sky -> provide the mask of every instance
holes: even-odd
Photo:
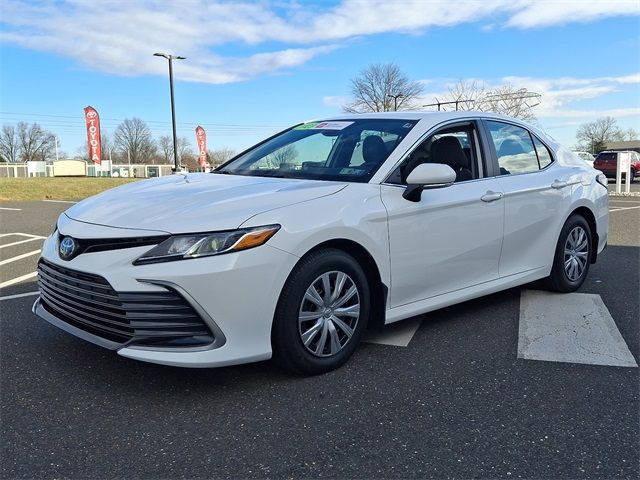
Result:
[[[461,80],[476,80],[490,87],[506,83],[542,94],[540,104],[533,109],[538,125],[563,144],[573,146],[578,125],[610,114],[622,128],[640,129],[640,0],[364,0],[318,1],[96,0],[27,1],[2,0],[0,7],[0,124],[35,121],[58,136],[60,150],[74,157],[87,145],[82,109],[89,104],[99,111],[103,130],[111,135],[121,120],[137,116],[147,122],[155,138],[172,133],[167,61],[152,54],[162,51],[187,57],[174,63],[175,94],[178,135],[188,138],[195,148],[195,127],[201,124],[207,132],[209,149],[228,147],[239,151],[292,124],[339,115],[350,94],[350,80],[370,65],[394,62],[409,78],[424,84],[423,105],[442,97],[450,85]]]

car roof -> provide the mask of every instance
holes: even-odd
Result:
[[[484,112],[469,110],[471,111],[409,111],[387,112],[347,113],[337,115],[320,119],[314,119],[309,121],[330,120],[340,120],[373,119],[387,119],[418,120],[427,119],[435,122],[473,117],[494,118],[525,123],[518,119],[498,114],[488,112]]]
[[[431,127],[443,122],[454,121],[458,119],[463,120],[467,120],[477,118],[500,120],[521,126],[533,132],[555,148],[557,148],[561,145],[550,135],[539,127],[529,122],[516,118],[490,112],[485,112],[469,110],[467,111],[410,111],[358,113],[360,114],[347,113],[308,120],[304,123],[312,122],[329,121],[344,121],[366,119],[394,119],[419,121],[424,124],[427,123],[427,128]]]

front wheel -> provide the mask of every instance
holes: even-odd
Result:
[[[552,290],[565,293],[577,290],[583,283],[586,278],[589,269],[592,256],[592,241],[591,230],[587,221],[581,215],[573,215],[567,221],[563,227],[557,245],[552,269],[547,281],[548,287]]]
[[[333,249],[322,249],[302,259],[285,284],[277,306],[272,332],[272,344],[275,361],[285,368],[299,373],[310,374],[324,373],[339,367],[346,362],[355,350],[366,327],[370,308],[370,291],[367,279],[361,267],[355,259],[341,250]]]

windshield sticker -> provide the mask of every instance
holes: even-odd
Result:
[[[340,175],[358,175],[358,176],[366,174],[368,172],[364,169],[358,168],[352,168],[346,167],[348,168],[342,168],[339,172]]]
[[[329,122],[316,122],[306,123],[298,126],[293,129],[296,130],[308,130],[312,129],[323,130],[341,130],[353,124],[355,122],[343,121],[331,121]]]
[[[413,124],[411,123],[407,123],[403,125],[403,128],[412,128]]]

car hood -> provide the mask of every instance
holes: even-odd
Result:
[[[184,233],[235,229],[252,216],[274,209],[336,193],[345,187],[346,183],[321,181],[212,174],[186,174],[135,182],[109,190],[78,203],[65,212],[68,217],[81,222],[127,229],[162,231],[170,233]]]

